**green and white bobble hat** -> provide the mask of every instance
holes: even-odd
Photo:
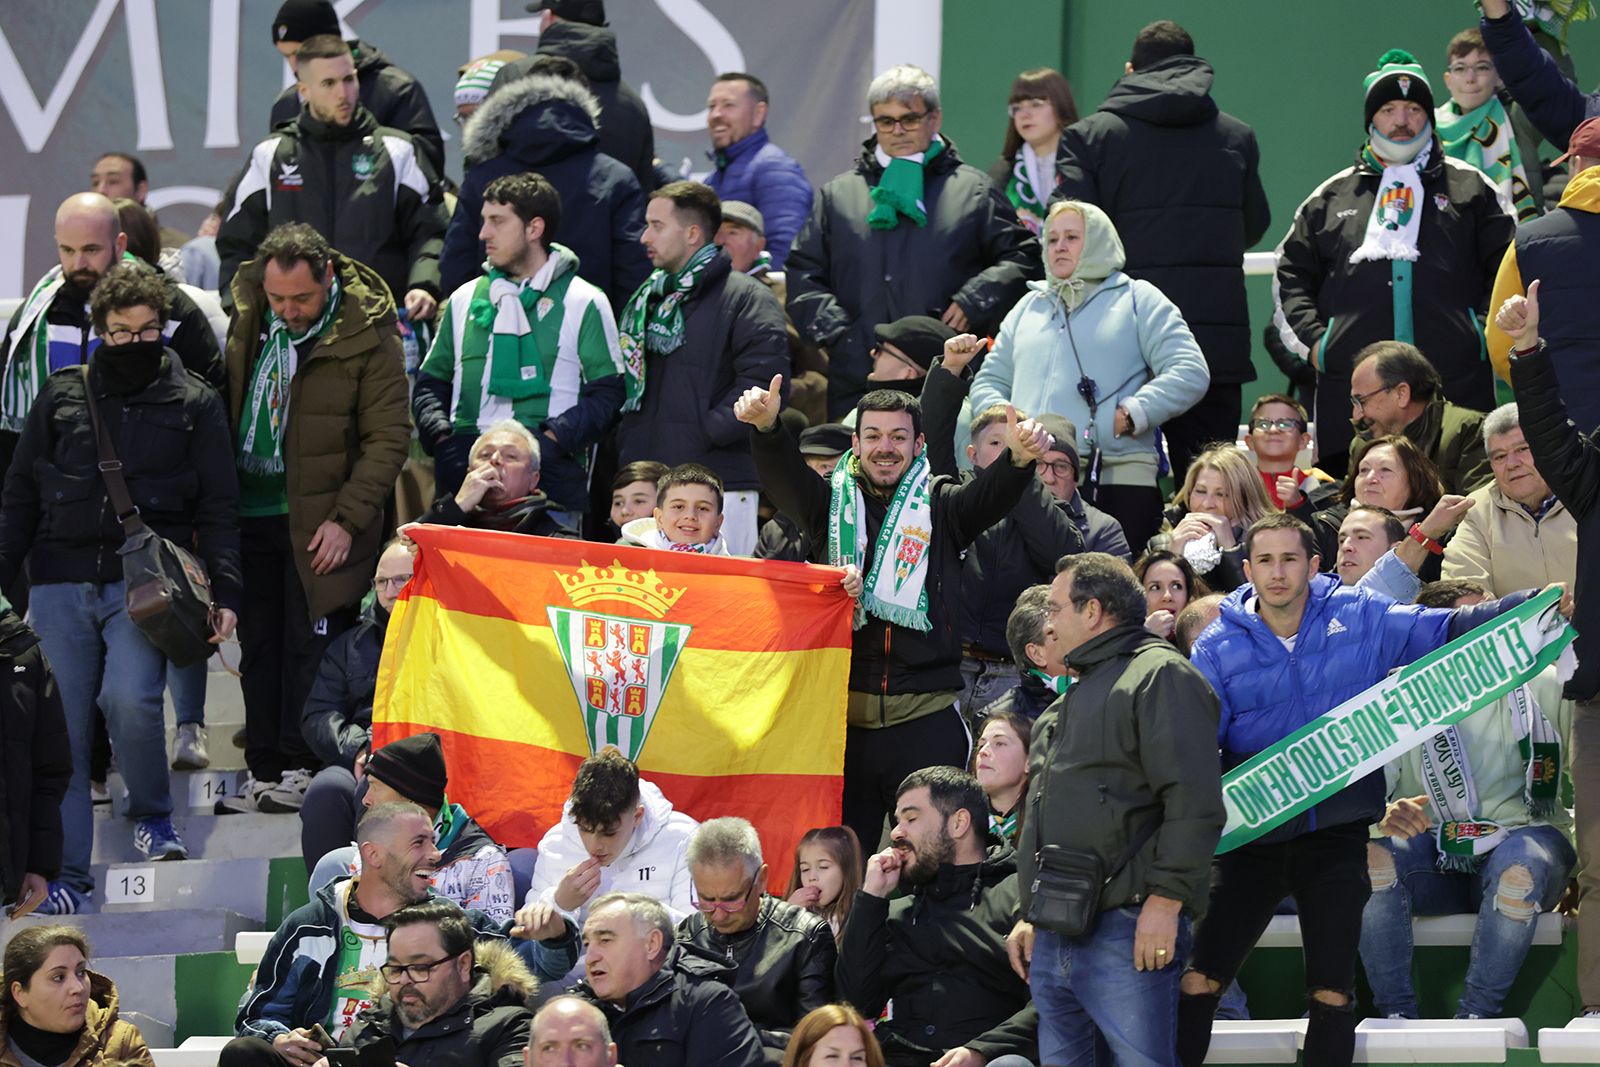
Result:
[[[503,60],[488,60],[472,66],[460,76],[454,90],[454,106],[459,107],[482,103],[486,97],[496,75],[505,64]]]
[[[1431,122],[1435,107],[1431,86],[1424,69],[1411,53],[1401,49],[1392,49],[1381,55],[1376,69],[1365,76],[1364,127],[1369,127],[1377,110],[1392,100],[1405,99],[1420,104]]]

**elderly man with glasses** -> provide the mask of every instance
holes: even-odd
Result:
[[[855,166],[821,187],[809,220],[803,225],[787,260],[789,313],[802,338],[830,352],[829,415],[838,419],[867,389],[876,326],[910,314],[932,315],[958,331],[989,334],[1024,293],[1026,282],[1042,275],[1040,246],[984,172],[965,163],[941,129],[940,93],[930,74],[902,64],[878,76],[869,87],[868,102],[874,127]]]
[[[745,819],[725,816],[700,824],[689,844],[687,854],[695,912],[677,925],[677,940],[725,959],[736,969],[730,980],[761,1039],[767,1064],[780,1064],[793,1027],[805,1014],[834,1000],[835,941],[826,918],[766,893],[769,872],[756,829]]]

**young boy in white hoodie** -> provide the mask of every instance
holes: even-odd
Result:
[[[622,527],[622,543],[667,550],[715,555],[731,555],[722,535],[724,492],[721,480],[715,472],[699,464],[687,463],[669,470],[658,482],[656,506],[652,517],[632,520]]]

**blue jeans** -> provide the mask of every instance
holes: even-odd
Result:
[[[1084,938],[1070,938],[1038,928],[1030,968],[1030,986],[1039,1016],[1040,1063],[1049,1067],[1073,1067],[1098,1063],[1097,1046],[1101,1040],[1117,1067],[1176,1067],[1177,1013],[1180,977],[1185,969],[1191,945],[1190,919],[1180,916],[1174,960],[1157,971],[1136,971],[1133,961],[1134,934],[1140,907],[1128,906],[1103,912],[1094,931]]]
[[[181,668],[169,663],[166,669],[166,682],[173,699],[176,723],[203,726],[209,661],[203,660],[188,667]]]
[[[1392,883],[1377,869],[1372,874],[1373,891],[1364,908],[1359,951],[1379,1014],[1417,1018],[1418,1010],[1412,975],[1412,916],[1478,913],[1459,1014],[1496,1018],[1533,942],[1537,913],[1555,907],[1563,892],[1577,857],[1563,832],[1553,826],[1539,825],[1509,830],[1505,841],[1484,857],[1479,870],[1470,874],[1438,870],[1436,840],[1431,831],[1403,841],[1386,838],[1377,843],[1394,857],[1395,875]],[[1525,898],[1526,917],[1505,914],[1518,905],[1498,905],[1501,876],[1516,865],[1532,875],[1532,889],[1506,887],[1512,898]]]
[[[72,775],[62,806],[64,849],[60,880],[86,893],[94,886],[89,872],[92,853],[93,818],[89,787],[89,768],[95,706],[97,696],[128,792],[128,816],[134,820],[171,815],[172,805],[165,739],[163,700],[166,659],[125,613],[123,582],[107,583],[50,583],[33,586],[29,614],[57,681],[65,713],[72,756]]]

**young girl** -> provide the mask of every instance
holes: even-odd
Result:
[[[1019,821],[1028,778],[1028,753],[1032,723],[1023,715],[1008,712],[990,716],[983,724],[974,759],[974,773],[988,798],[990,810],[989,828],[994,837],[1012,845],[1016,843],[1020,828]]]
[[[836,940],[840,937],[855,894],[862,887],[863,863],[860,846],[855,832],[846,826],[810,829],[797,845],[787,901],[828,919]]]

